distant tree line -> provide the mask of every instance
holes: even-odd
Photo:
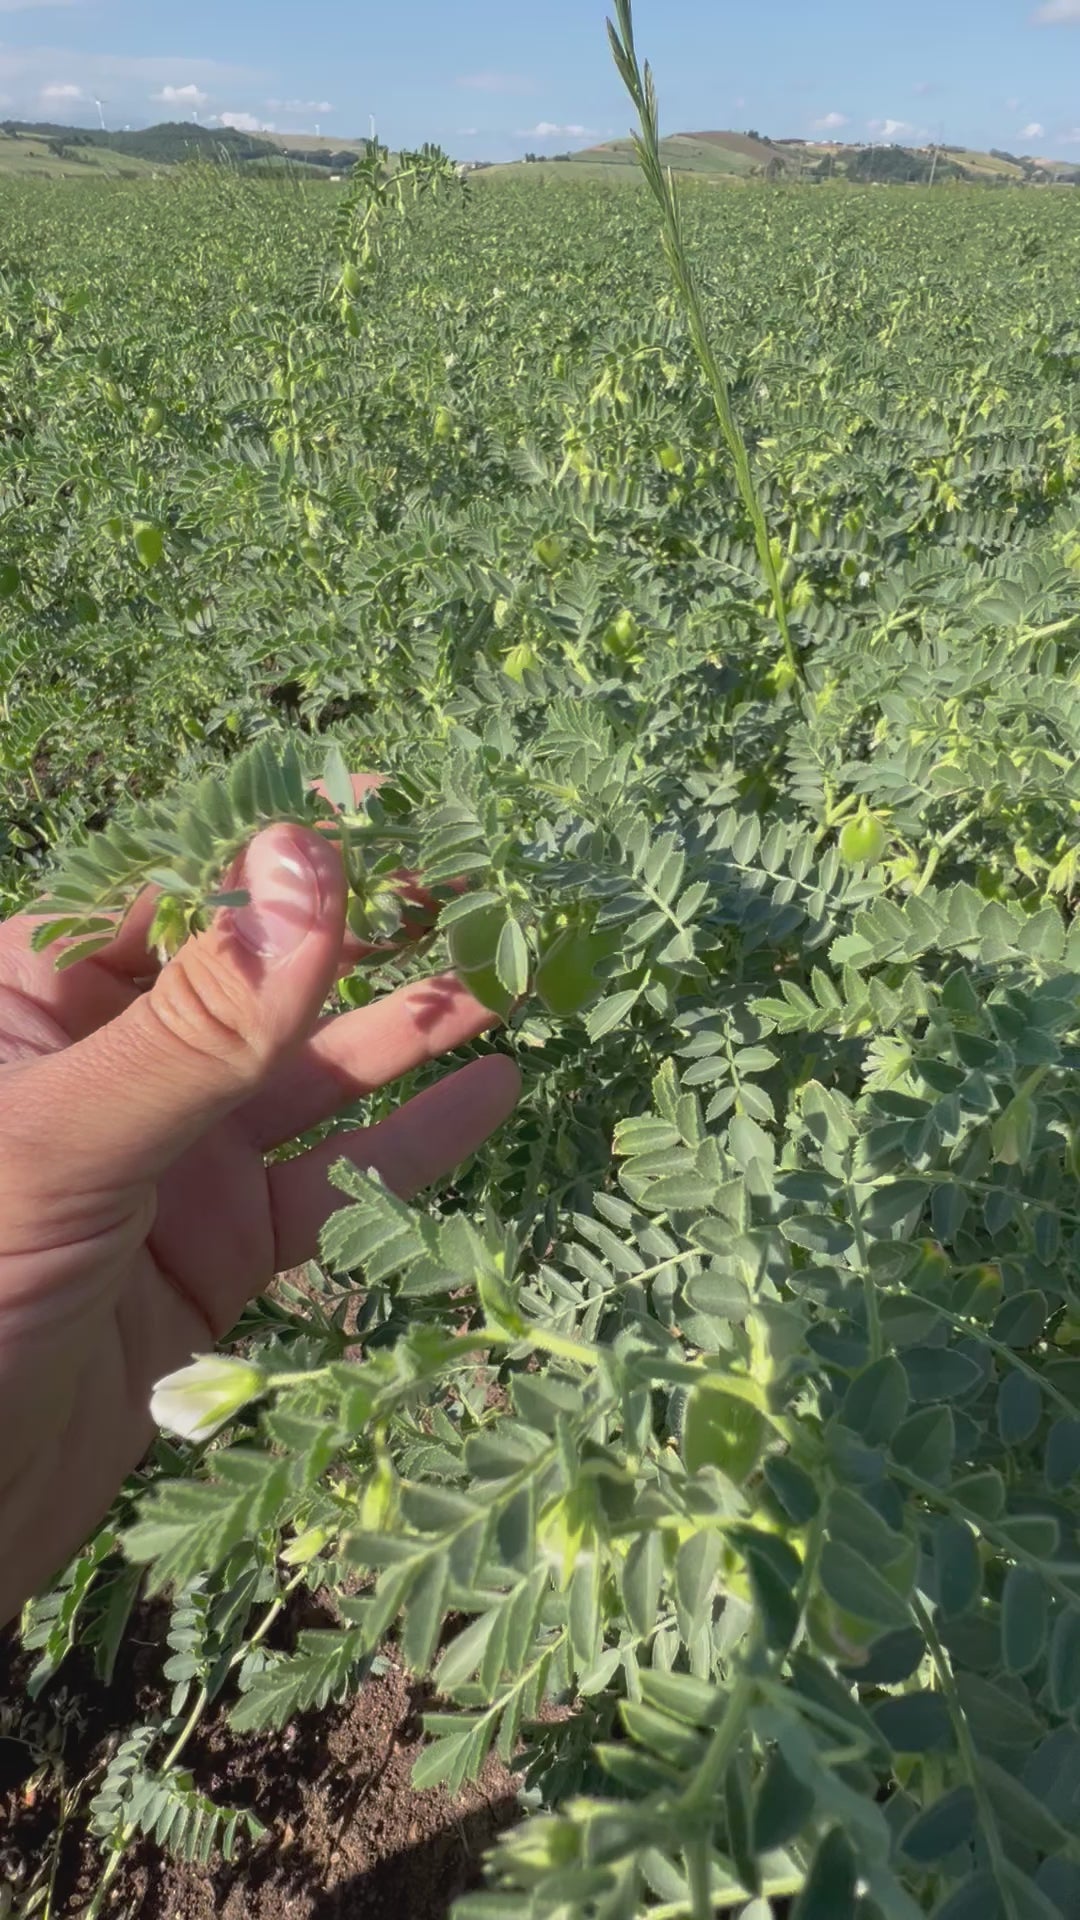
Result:
[[[964,178],[963,170],[952,161],[938,156],[935,170],[934,156],[894,146],[883,146],[860,150],[847,161],[848,178],[857,181],[896,184],[926,184],[933,177],[937,180]]]

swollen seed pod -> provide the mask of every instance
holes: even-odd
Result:
[[[884,826],[878,817],[865,809],[856,819],[847,823],[840,834],[839,848],[842,860],[849,865],[863,864],[872,867],[880,862],[886,849],[888,837]]]
[[[565,555],[565,542],[559,535],[551,533],[541,536],[534,543],[533,550],[536,557],[543,566],[550,571],[558,567]]]
[[[523,683],[525,672],[537,666],[538,658],[534,647],[528,643],[522,643],[510,649],[503,659],[502,664],[504,673],[519,685]]]
[[[603,642],[606,651],[618,658],[625,659],[633,652],[640,635],[638,623],[633,613],[628,608],[622,608],[612,619],[605,632]]]
[[[501,984],[496,969],[496,954],[500,937],[507,922],[507,912],[502,902],[493,902],[455,920],[449,930],[449,947],[452,964],[462,981],[482,1004],[504,1017],[512,1010],[513,998]]]
[[[342,283],[350,298],[356,298],[362,290],[363,284],[363,276],[357,264],[350,260],[345,263],[342,274]]]
[[[135,523],[133,541],[138,559],[144,567],[150,568],[159,564],[163,556],[164,540],[162,529],[153,523],[141,521]]]
[[[563,930],[543,953],[536,971],[535,990],[548,1011],[557,1018],[570,1018],[578,1014],[599,996],[602,987],[595,974],[596,965],[609,955],[614,944],[611,935],[595,933],[585,926],[573,925]]]

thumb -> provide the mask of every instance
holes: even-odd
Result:
[[[37,1061],[28,1072],[34,1114],[42,1116],[42,1133],[65,1187],[109,1189],[156,1177],[211,1125],[248,1098],[272,1070],[309,1036],[336,976],[344,931],[345,881],[339,853],[321,834],[282,824],[266,830],[251,842],[229,884],[249,892],[249,904],[218,912],[207,932],[191,937],[143,995],[114,1020],[70,1048]]]

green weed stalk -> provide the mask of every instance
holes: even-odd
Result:
[[[616,0],[617,25],[606,22],[615,64],[638,114],[641,130],[631,135],[646,182],[660,210],[662,247],[687,318],[691,339],[713,402],[722,437],[732,460],[739,493],[751,521],[758,557],[772,603],[782,643],[785,684],[791,684],[800,674],[790,630],[779,559],[771,540],[746,441],[734,414],[728,384],[711,342],[698,283],[687,253],[673,178],[661,159],[657,95],[649,63],[642,67],[635,48],[631,0]]]

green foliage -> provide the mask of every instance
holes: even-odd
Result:
[[[174,1767],[158,1772],[143,1764],[157,1729],[140,1726],[120,1744],[107,1770],[101,1786],[91,1804],[91,1829],[107,1841],[120,1831],[146,1836],[169,1848],[179,1859],[205,1864],[215,1852],[232,1860],[239,1840],[256,1842],[266,1830],[250,1810],[218,1807],[195,1788],[190,1775]]]
[[[1070,1914],[1080,1865],[1080,1317],[1077,852],[1080,710],[1074,221],[1053,197],[669,195],[655,147],[652,96],[621,9],[621,65],[645,114],[644,155],[688,324],[647,234],[657,206],[612,188],[489,183],[465,202],[432,152],[396,183],[378,149],[334,210],[229,178],[46,208],[13,195],[0,293],[4,886],[11,901],[44,896],[53,927],[93,945],[147,880],[160,884],[166,945],[214,910],[236,852],[269,819],[322,820],[346,852],[357,925],[387,936],[401,921],[393,874],[418,870],[441,910],[419,950],[374,953],[348,997],[451,962],[508,1021],[497,1040],[524,1073],[520,1114],[443,1196],[414,1209],[348,1167],[308,1293],[251,1308],[237,1333],[271,1378],[265,1399],[207,1451],[160,1447],[120,1518],[27,1616],[43,1685],[75,1641],[90,1640],[106,1672],[135,1582],[175,1595],[166,1667],[175,1718],[124,1743],[94,1816],[113,1851],[136,1829],[196,1852],[240,1836],[239,1816],[207,1807],[180,1766],[184,1717],[225,1696],[238,1728],[277,1727],[360,1686],[387,1638],[440,1692],[417,1779],[457,1788],[494,1750],[524,1766],[531,1816],[504,1841],[464,1920],[691,1916],[879,1920]],[[267,1628],[297,1585],[335,1595],[339,1623],[273,1652]],[[384,770],[380,793],[352,802],[346,765]]]

